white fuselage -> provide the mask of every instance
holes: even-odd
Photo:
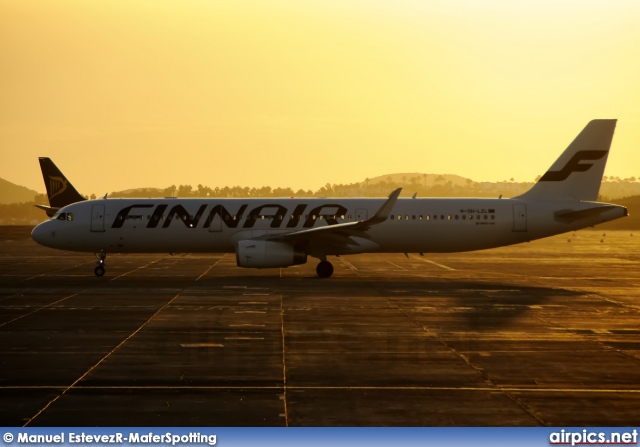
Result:
[[[206,199],[151,198],[147,199],[101,199],[77,203],[62,208],[57,215],[37,226],[32,233],[37,242],[50,247],[73,251],[122,253],[187,252],[234,252],[237,242],[277,233],[286,233],[324,226],[368,220],[385,203],[385,199],[314,198],[238,199]],[[477,250],[519,243],[591,226],[627,215],[624,207],[592,202],[545,200],[461,198],[404,198],[397,200],[388,219],[368,229],[368,238],[352,245],[334,247],[330,243],[325,250],[316,246],[307,254],[318,257],[343,254],[369,252],[399,253],[454,252]],[[568,221],[557,218],[557,212],[585,210],[602,207],[604,211]]]

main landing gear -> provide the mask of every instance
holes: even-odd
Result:
[[[325,260],[322,260],[317,266],[316,271],[319,277],[322,278],[328,278],[333,274],[334,270],[333,265],[329,262]]]
[[[99,276],[103,276],[105,272],[105,268],[106,254],[105,252],[99,252],[101,253],[95,255],[99,258],[98,259],[97,265],[98,264],[94,270],[95,275],[101,277]]]

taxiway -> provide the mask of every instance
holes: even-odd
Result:
[[[234,255],[108,255],[106,276],[94,277],[92,254],[62,252],[38,246],[29,237],[30,228],[0,226],[0,426],[539,426],[633,426],[640,420],[640,237],[626,232],[581,231],[521,245],[471,253],[413,255],[363,255],[334,258],[335,273],[331,279],[315,278],[315,262],[285,269],[247,270],[236,267]]]

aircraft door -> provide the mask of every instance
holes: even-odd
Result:
[[[104,211],[105,205],[92,205],[91,224],[90,231],[95,232],[105,232],[104,221]]]
[[[513,207],[513,232],[527,232],[527,218],[526,205],[522,204],[514,204]]]
[[[363,208],[357,208],[356,211],[356,220],[359,221],[363,221],[368,219],[367,214],[367,209]]]

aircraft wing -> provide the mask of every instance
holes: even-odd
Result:
[[[289,242],[304,242],[309,245],[315,246],[337,248],[349,246],[357,246],[361,244],[353,238],[371,239],[367,233],[371,227],[388,219],[392,209],[396,202],[402,188],[399,188],[391,193],[389,197],[374,215],[369,219],[357,222],[350,222],[325,226],[278,234],[268,234],[253,239]]]

